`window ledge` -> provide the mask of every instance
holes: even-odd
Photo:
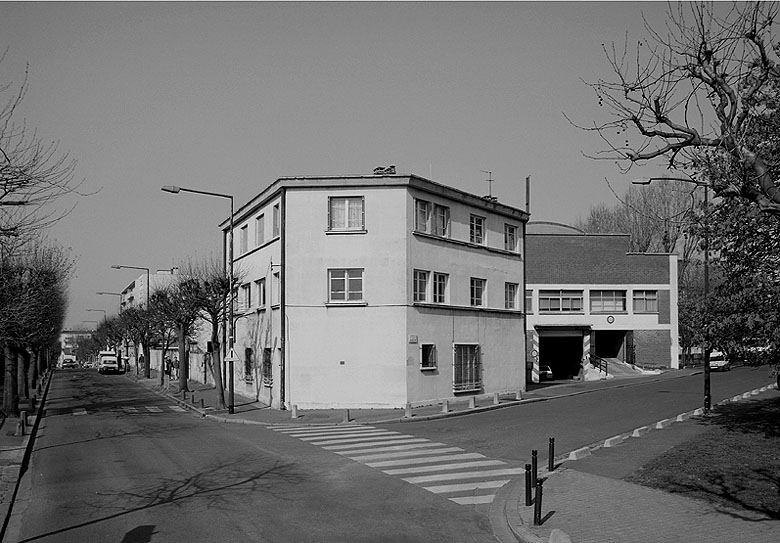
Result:
[[[327,235],[345,235],[362,234],[366,234],[369,232],[365,229],[349,229],[347,230],[326,230],[325,233]]]
[[[522,259],[522,254],[518,251],[511,251],[501,248],[489,246],[485,244],[480,244],[467,241],[454,239],[450,237],[441,236],[426,232],[415,230],[411,231],[414,236],[441,241],[448,243],[487,251],[515,257]]]
[[[323,304],[327,307],[361,307],[369,305],[366,301],[357,301],[335,302],[326,302]]]
[[[420,366],[420,370],[423,371],[433,371],[438,370],[438,367],[436,366]]]

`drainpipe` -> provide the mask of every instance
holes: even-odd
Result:
[[[280,256],[281,260],[280,265],[280,343],[281,350],[280,383],[280,409],[285,410],[286,394],[286,362],[287,364],[286,355],[286,188],[282,188],[281,196],[280,223]]]

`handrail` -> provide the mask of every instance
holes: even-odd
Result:
[[[608,374],[608,361],[605,359],[594,354],[590,354],[589,357],[591,365],[600,371],[602,371],[606,374]]]

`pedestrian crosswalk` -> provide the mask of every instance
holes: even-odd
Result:
[[[498,490],[514,477],[521,476],[523,468],[513,467],[500,460],[491,459],[479,453],[468,452],[461,448],[397,432],[365,425],[342,425],[307,427],[291,425],[275,425],[273,430],[351,459],[389,475],[398,477],[404,481],[421,487],[428,491],[442,496],[458,504],[473,505],[492,503]]]
[[[117,413],[132,414],[147,414],[152,413],[157,414],[171,411],[176,412],[185,412],[186,408],[177,405],[157,406],[149,405],[151,406],[126,406],[111,408],[109,411]],[[84,408],[75,408],[71,410],[73,416],[81,416],[93,413],[106,411],[104,409],[99,409],[91,410]]]

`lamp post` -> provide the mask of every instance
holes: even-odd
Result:
[[[234,278],[233,259],[234,201],[233,196],[226,194],[192,189],[176,186],[162,186],[161,190],[168,193],[177,194],[180,192],[186,192],[203,195],[229,199],[230,203],[229,234],[228,250],[229,270],[228,285],[229,283],[228,309],[228,341],[229,353],[232,353],[234,346],[233,303],[233,276]],[[228,408],[230,414],[234,413],[234,388],[233,361],[229,360],[228,393]]]
[[[649,178],[641,178],[632,180],[632,184],[639,185],[648,185],[653,181],[659,180],[678,181],[690,183],[698,187],[704,187],[704,206],[705,210],[704,233],[704,294],[706,313],[709,319],[709,223],[708,202],[709,184],[689,178],[675,177],[651,177]],[[704,403],[703,408],[705,415],[709,414],[711,410],[710,343],[709,321],[705,326],[704,372]]]
[[[112,265],[112,269],[127,269],[146,270],[146,308],[149,309],[150,285],[150,268],[146,267],[123,265]],[[148,379],[150,376],[150,364],[148,348],[149,339],[147,334],[144,345],[144,349],[146,353],[145,368],[145,375]],[[138,375],[138,361],[136,355],[136,375]]]

